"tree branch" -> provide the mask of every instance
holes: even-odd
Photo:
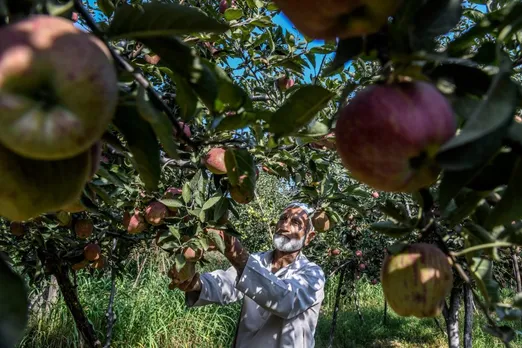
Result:
[[[111,54],[119,66],[134,76],[135,80],[144,88],[146,89],[152,101],[166,113],[176,131],[176,137],[195,149],[197,149],[197,145],[188,137],[184,133],[175,116],[169,107],[165,104],[160,96],[142,73],[137,70],[123,57],[109,45],[108,40],[104,32],[99,29],[95,21],[83,5],[82,0],[74,0],[74,6],[76,10],[84,19],[87,25],[94,35],[104,42],[108,49],[110,50]]]

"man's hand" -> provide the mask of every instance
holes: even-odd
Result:
[[[250,255],[246,249],[242,246],[239,240],[235,237],[225,233],[223,238],[225,243],[225,250],[224,255],[229,261],[237,270],[239,275],[241,275],[245,267],[247,262]]]
[[[181,270],[177,271],[175,264],[168,272],[168,277],[172,279],[171,283],[169,285],[169,289],[173,290],[173,289],[177,288],[185,292],[201,291],[201,284],[200,277],[199,273],[195,273],[195,263],[191,262],[187,262]]]

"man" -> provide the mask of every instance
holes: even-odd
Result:
[[[225,235],[225,255],[232,265],[227,271],[220,270],[200,275],[196,273],[192,278],[184,282],[177,281],[175,268],[168,273],[174,285],[186,293],[186,305],[192,307],[214,304],[226,305],[244,299],[233,345],[234,348],[281,347],[311,348],[315,346],[314,336],[321,304],[324,298],[324,274],[321,268],[308,260],[302,251],[316,235],[311,222],[312,210],[303,204],[293,203],[285,209],[278,222],[273,240],[274,250],[252,254],[247,251],[235,237]]]

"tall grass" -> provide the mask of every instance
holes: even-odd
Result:
[[[207,306],[199,308],[186,309],[181,291],[168,291],[168,279],[165,275],[165,266],[162,260],[141,257],[125,271],[125,276],[117,281],[117,290],[114,310],[117,316],[111,347],[125,348],[138,347],[156,348],[181,347],[230,347],[240,309],[239,303],[228,306]],[[386,326],[382,324],[384,304],[382,290],[379,285],[371,285],[363,279],[356,284],[358,299],[363,321],[359,317],[354,304],[347,296],[342,299],[335,332],[334,347],[417,347],[438,348],[447,346],[445,336],[432,319],[401,318],[389,310]],[[26,334],[19,348],[58,348],[81,347],[73,320],[61,299],[44,318],[32,317]],[[78,277],[78,293],[81,301],[100,338],[104,339],[106,328],[106,313],[111,285],[109,277],[94,277],[83,271]],[[326,296],[316,334],[316,347],[328,346],[337,282],[335,277],[329,279],[326,286]],[[485,323],[481,315],[475,315],[473,348],[491,348],[503,346],[498,340],[484,333],[480,326]],[[228,265],[221,259],[215,259],[206,269],[224,268]],[[522,347],[520,343],[515,342],[512,347]],[[443,317],[438,322],[444,327]],[[520,330],[520,323],[515,323],[516,327]],[[511,295],[505,291],[504,296]]]

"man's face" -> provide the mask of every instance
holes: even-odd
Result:
[[[307,213],[301,208],[296,207],[286,209],[281,215],[277,224],[273,242],[275,249],[286,252],[293,252],[301,249],[308,244],[315,235],[315,232],[311,231],[307,234],[306,233],[309,221]]]

